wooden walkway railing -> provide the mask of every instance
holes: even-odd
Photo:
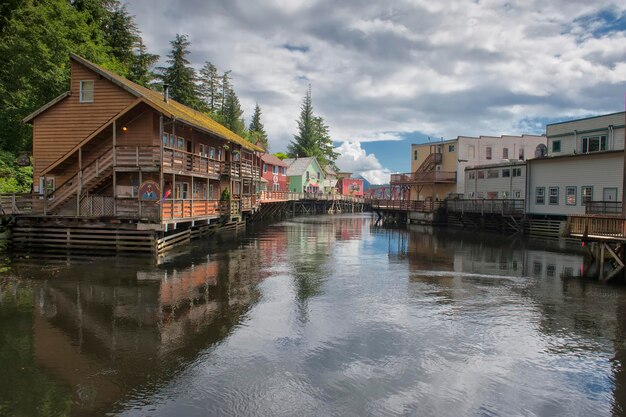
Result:
[[[259,201],[261,203],[268,203],[284,201],[292,201],[305,200],[309,201],[313,200],[318,201],[346,201],[360,203],[364,203],[365,201],[364,197],[347,196],[339,194],[308,193],[302,193],[279,191],[261,191]]]
[[[622,213],[622,201],[590,201],[585,203],[585,213],[589,215],[596,215],[617,216],[621,217]]]
[[[372,207],[376,209],[420,212],[427,212],[427,213],[436,211],[445,205],[443,201],[426,201],[404,200],[368,200]]]
[[[607,216],[569,216],[569,235],[572,237],[588,238],[592,240],[626,240],[626,219]]]
[[[447,212],[462,213],[460,214],[469,213],[492,214],[509,215],[519,215],[525,213],[525,200],[521,199],[460,199],[456,200],[452,199],[446,201]]]

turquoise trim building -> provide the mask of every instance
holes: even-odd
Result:
[[[315,157],[305,157],[301,158],[294,158],[286,159],[283,161],[289,165],[287,169],[287,175],[289,178],[289,191],[296,192],[318,193],[323,191],[323,183],[325,179],[325,174]]]

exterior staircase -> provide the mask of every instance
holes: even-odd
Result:
[[[424,173],[431,172],[434,170],[437,165],[441,164],[442,160],[442,153],[438,152],[434,152],[429,155],[424,161],[417,169],[414,174],[414,178],[417,179]]]
[[[78,195],[82,196],[86,192],[96,189],[101,186],[104,182],[110,178],[113,170],[113,149],[109,148],[97,158],[58,187],[51,193],[47,195],[47,212],[50,214],[58,213],[71,201],[75,202]]]

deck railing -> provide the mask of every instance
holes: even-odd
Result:
[[[139,167],[158,167],[160,160],[160,147],[156,146],[118,146],[116,148],[116,158],[115,162],[116,166]]]
[[[390,184],[418,184],[441,183],[456,183],[456,172],[440,171],[429,171],[427,172],[403,173],[395,174],[391,174]]]
[[[443,201],[433,201],[429,200],[425,201],[407,200],[369,200],[372,207],[376,209],[405,211],[424,212],[433,212],[438,210],[445,205]]]
[[[349,196],[338,194],[310,193],[301,193],[285,191],[262,191],[259,196],[259,203],[267,203],[281,201],[309,200],[324,201],[347,201],[361,203],[365,201],[363,197]]]
[[[622,216],[622,201],[590,201],[585,203],[585,213],[591,215],[599,215]]]
[[[569,216],[569,235],[572,237],[587,237],[591,239],[626,239],[626,219],[606,216]]]
[[[180,150],[167,147],[163,150],[163,168],[178,171],[185,171],[217,177],[221,174],[221,165],[220,161],[204,156],[187,152]]]
[[[522,199],[452,199],[446,201],[447,212],[464,213],[496,214],[505,215],[524,214],[525,210],[525,201]]]
[[[220,215],[220,204],[219,200],[207,199],[196,199],[192,200],[188,199],[171,199],[169,200],[164,200],[161,206],[161,214],[162,220],[175,219],[204,217],[209,216]]]

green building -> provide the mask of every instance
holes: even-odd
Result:
[[[287,175],[289,178],[289,191],[296,192],[319,193],[322,189],[323,182],[325,179],[325,175],[323,170],[317,161],[315,157],[304,157],[302,158],[297,158],[285,159],[284,162],[288,164]]]

